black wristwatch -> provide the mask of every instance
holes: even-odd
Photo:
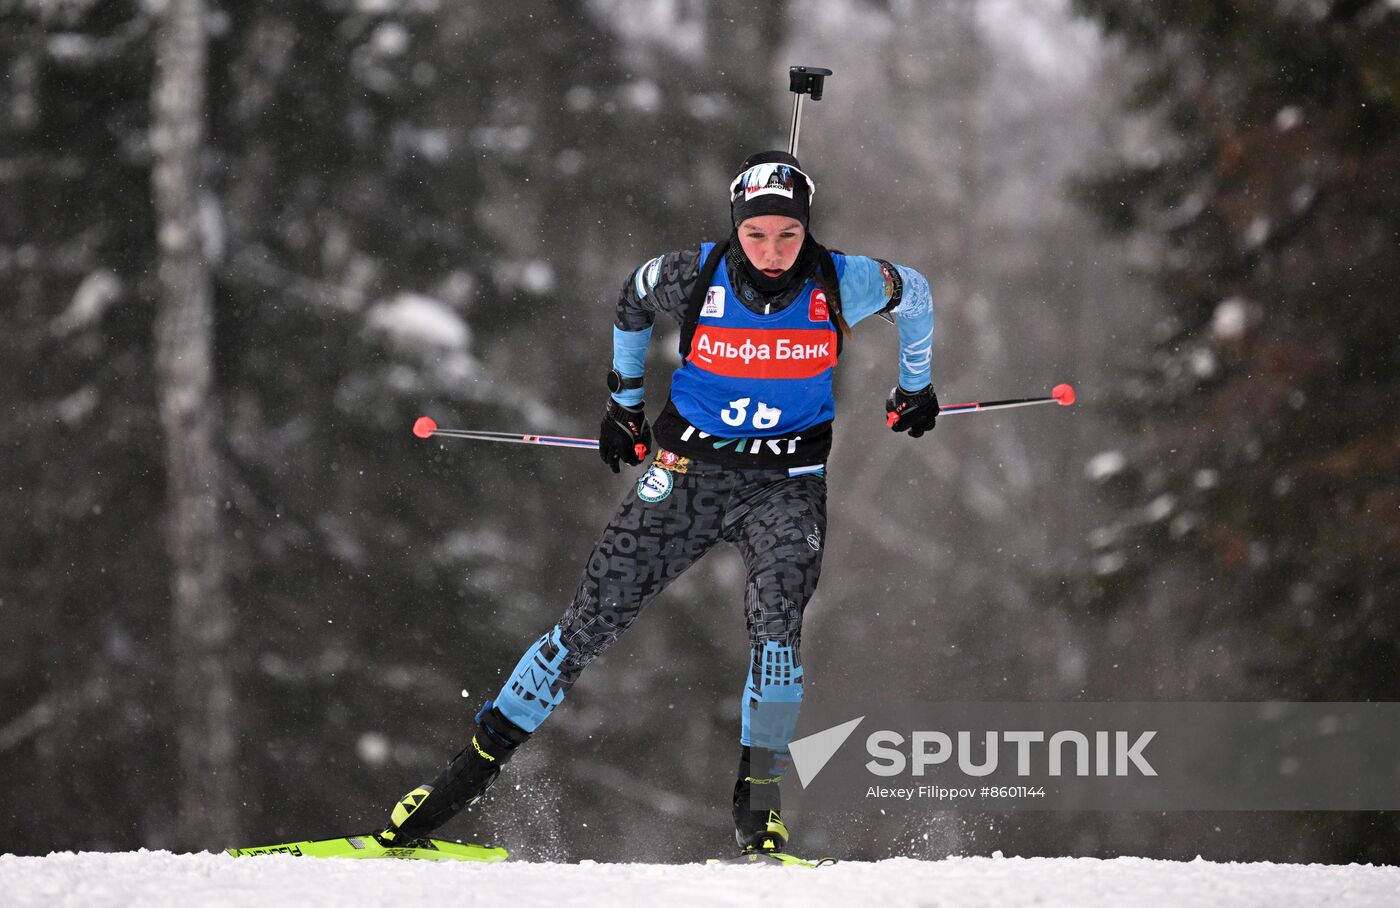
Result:
[[[638,389],[643,387],[643,377],[624,377],[618,370],[614,369],[607,374],[607,386],[612,393],[617,393],[624,390]]]

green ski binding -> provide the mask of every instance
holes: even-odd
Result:
[[[718,864],[741,865],[754,864],[791,866],[809,868],[815,868],[837,863],[835,858],[822,858],[813,860],[801,858],[787,853],[771,851],[748,851],[736,857],[724,859],[707,859],[706,864]]]

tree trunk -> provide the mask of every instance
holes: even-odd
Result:
[[[212,339],[212,293],[198,228],[198,191],[204,97],[205,41],[203,0],[167,0],[159,13],[152,109],[153,188],[157,222],[159,296],[155,328],[155,360],[159,408],[165,448],[168,547],[172,598],[172,678],[179,775],[175,829],[181,848],[200,849],[227,843],[237,835],[233,686],[228,663],[232,629],[219,516],[221,481],[211,413]]]

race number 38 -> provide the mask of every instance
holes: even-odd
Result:
[[[749,418],[749,407],[753,402],[752,398],[746,397],[731,401],[720,414],[722,420],[731,427],[743,427]],[[759,400],[752,416],[752,427],[761,430],[768,430],[777,425],[782,415],[782,409],[771,407]]]

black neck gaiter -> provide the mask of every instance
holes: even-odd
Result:
[[[801,250],[792,267],[776,277],[770,277],[750,263],[736,234],[731,239],[727,259],[762,296],[769,297],[787,293],[801,286],[812,273],[816,262],[816,244],[810,235],[806,236]]]

